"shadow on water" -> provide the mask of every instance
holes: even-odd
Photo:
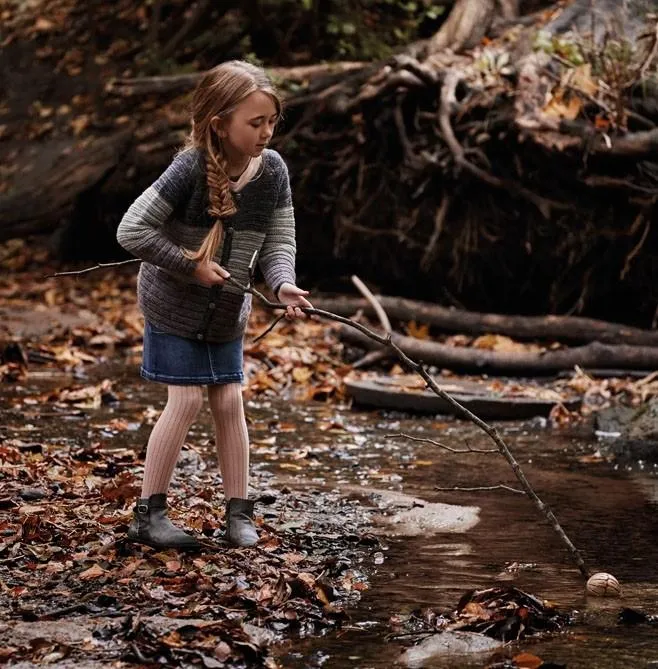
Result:
[[[510,657],[521,649],[572,669],[646,667],[658,659],[658,636],[651,626],[625,627],[617,623],[617,613],[624,606],[658,613],[658,520],[656,514],[658,482],[654,469],[637,463],[618,464],[596,456],[598,445],[588,434],[547,430],[541,421],[499,424],[498,428],[540,496],[552,508],[568,535],[582,552],[590,570],[614,572],[625,588],[621,601],[585,598],[583,580],[557,537],[526,498],[505,491],[485,491],[473,493],[437,491],[438,487],[516,484],[508,464],[498,455],[452,454],[435,446],[388,435],[403,433],[435,439],[453,447],[491,448],[490,439],[471,424],[440,417],[418,417],[357,411],[331,405],[273,401],[248,402],[254,481],[276,480],[291,486],[336,490],[380,510],[382,489],[417,497],[425,501],[479,507],[479,522],[468,531],[404,536],[405,527],[385,526],[379,529],[386,549],[366,567],[371,573],[371,586],[343,629],[326,637],[295,640],[278,652],[282,666],[297,669],[321,667],[325,669],[393,667],[406,644],[386,639],[392,631],[388,619],[425,607],[452,609],[465,591],[507,582],[548,600],[564,611],[578,611],[579,624],[557,638],[526,642],[504,650]],[[109,371],[124,399],[119,405],[98,410],[98,416],[64,417],[35,406],[33,418],[25,409],[20,417],[36,436],[46,432],[50,438],[106,439],[119,446],[144,447],[151,427],[135,422],[134,429],[112,435],[95,432],[94,423],[106,423],[108,417],[123,417],[130,422],[146,406],[163,407],[165,389],[139,380],[133,370],[123,367]],[[486,667],[487,656],[428,662],[425,667]],[[199,444],[211,436],[211,418],[206,409],[189,440]],[[0,402],[10,420],[12,415],[6,395]],[[53,387],[57,381],[44,375],[42,386]]]

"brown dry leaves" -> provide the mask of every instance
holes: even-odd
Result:
[[[346,603],[355,601],[367,584],[366,575],[353,567],[359,547],[374,540],[361,532],[358,512],[351,513],[337,495],[323,498],[323,511],[340,520],[341,533],[336,532],[339,523],[315,512],[313,493],[270,490],[259,504],[260,545],[253,549],[229,549],[222,541],[225,509],[217,503],[218,475],[196,466],[194,476],[182,477],[172,501],[172,520],[195,531],[208,548],[198,554],[161,551],[129,544],[124,537],[132,503],[138,493],[141,462],[130,449],[71,446],[71,440],[34,443],[15,438],[0,443],[0,606],[7,616],[29,621],[54,620],[71,616],[71,603],[76,605],[75,614],[86,613],[106,621],[111,628],[105,641],[88,648],[62,646],[63,655],[79,662],[101,655],[104,660],[134,653],[166,666],[184,666],[191,652],[220,659],[246,662],[247,666],[277,667],[268,650],[276,640],[290,633],[316,634],[341,622]],[[13,661],[43,661],[40,645],[0,649]],[[140,620],[156,613],[171,619],[193,619],[172,632],[150,627]]]
[[[416,635],[421,637],[433,632],[464,631],[480,633],[506,643],[547,634],[562,633],[570,623],[569,616],[558,611],[548,603],[513,586],[505,586],[471,591],[463,596],[454,610],[443,612],[429,608],[413,611],[410,615],[392,617],[389,622],[394,635],[408,642]],[[486,669],[535,669],[544,663],[541,659],[529,653],[519,653],[509,662],[506,652],[502,651],[500,658],[495,653]]]
[[[30,371],[49,367],[69,372],[118,356],[137,366],[140,360],[143,319],[136,304],[136,282],[137,264],[99,270],[81,275],[46,278],[62,269],[49,262],[47,253],[21,240],[15,240],[0,246],[0,300],[0,379],[7,381],[25,381]],[[256,307],[249,324],[245,349],[245,366],[247,374],[246,396],[272,395],[319,400],[342,397],[342,378],[350,369],[340,361],[341,346],[325,323],[310,320],[281,323],[274,332],[255,344],[249,342],[266,327],[273,315]],[[105,392],[102,388],[78,386],[63,388],[58,400],[87,408],[99,405]]]

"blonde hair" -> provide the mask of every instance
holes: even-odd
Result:
[[[197,251],[182,250],[189,259],[205,262],[212,260],[221,241],[223,229],[222,219],[235,214],[236,208],[229,188],[228,163],[220,139],[212,127],[212,119],[216,117],[223,119],[229,118],[231,113],[243,100],[256,91],[261,91],[270,95],[280,115],[282,107],[281,101],[271,81],[263,69],[244,61],[233,60],[221,64],[205,73],[194,92],[192,103],[192,130],[185,148],[197,148],[203,152],[205,160],[209,201],[208,213],[214,220],[214,224]]]

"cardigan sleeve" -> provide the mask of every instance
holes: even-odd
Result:
[[[266,282],[276,297],[282,284],[288,282],[294,285],[296,281],[295,266],[296,243],[295,236],[295,221],[289,177],[287,168],[282,158],[276,153],[280,172],[278,195],[266,236],[260,253],[259,264]]]
[[[123,217],[117,229],[117,239],[120,245],[133,255],[154,265],[173,271],[188,275],[193,273],[197,262],[185,257],[180,247],[166,237],[162,228],[176,207],[184,202],[190,191],[192,169],[195,163],[196,157],[193,151],[184,151],[176,156],[165,172],[133,202]]]

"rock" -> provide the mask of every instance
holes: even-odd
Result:
[[[491,652],[503,646],[501,642],[483,635],[471,632],[457,632],[445,632],[434,635],[426,639],[416,646],[408,649],[400,656],[399,662],[410,669],[420,669],[426,666],[429,661],[438,658],[447,657],[454,658],[455,656]]]
[[[604,446],[620,459],[641,460],[652,462],[658,462],[658,398],[653,398],[637,408],[618,406],[605,409],[596,414],[596,430],[599,437],[603,439]]]
[[[479,521],[480,508],[475,506],[464,506],[429,502],[423,499],[388,490],[375,489],[364,486],[347,486],[342,489],[348,488],[361,495],[367,495],[376,499],[378,508],[384,512],[373,517],[374,523],[385,526],[386,535],[411,536],[442,532],[461,533],[472,529]]]
[[[658,398],[653,398],[638,408],[632,415],[628,431],[628,435],[630,439],[650,440],[658,443]]]

